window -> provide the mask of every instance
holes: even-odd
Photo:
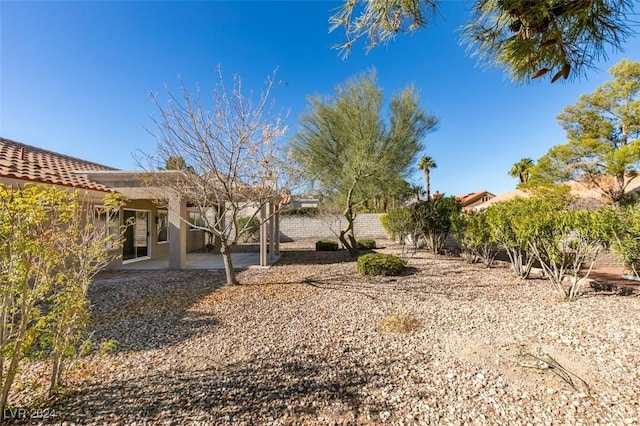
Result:
[[[157,243],[169,242],[168,227],[168,211],[164,210],[157,210]]]
[[[204,226],[204,222],[200,213],[201,212],[191,212],[187,213],[189,214],[188,220],[190,224],[190,230],[198,230],[198,227],[200,227]]]
[[[99,233],[101,233],[104,238],[109,238],[106,243],[106,249],[112,249],[117,248],[118,239],[120,238],[120,229],[119,212],[109,211],[102,207],[95,207],[96,227]]]

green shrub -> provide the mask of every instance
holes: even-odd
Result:
[[[463,211],[460,215],[453,217],[452,229],[456,240],[462,251],[461,255],[470,263],[482,261],[486,267],[490,267],[497,254],[498,246],[487,220],[488,214],[486,209],[478,211]]]
[[[631,270],[633,274],[637,276],[640,272],[640,206],[627,207],[620,212],[618,220],[614,223],[616,226],[614,242],[614,247],[624,259],[625,266]]]
[[[240,230],[242,242],[254,242],[258,240],[258,235],[260,227],[260,222],[258,218],[254,216],[251,217],[247,216],[245,217],[241,217],[237,219],[237,229]]]
[[[330,240],[321,240],[317,241],[315,247],[317,252],[318,251],[336,251],[338,248],[338,243],[334,241]]]
[[[414,221],[409,208],[396,208],[380,218],[382,224],[385,230],[393,240],[398,239],[402,244],[407,236],[414,236],[417,226]]]
[[[391,254],[375,253],[369,253],[358,257],[357,263],[358,267],[358,272],[363,275],[373,275],[394,276],[402,274],[405,268],[403,260],[399,257]]]
[[[417,226],[415,236],[424,241],[425,245],[432,253],[437,254],[443,252],[445,242],[451,230],[451,228],[456,216],[460,214],[462,208],[460,202],[454,197],[439,197],[413,204],[410,208],[411,216],[414,222]]]
[[[374,239],[362,239],[357,241],[358,247],[359,249],[366,250],[371,250],[376,248],[376,243]]]
[[[383,228],[392,239],[396,238],[395,237],[391,229],[390,230],[388,214],[384,214],[379,217],[379,219],[381,224]]]
[[[294,208],[286,209],[281,210],[280,215],[285,216],[317,216],[319,213],[319,209],[316,207],[302,207],[298,208]]]

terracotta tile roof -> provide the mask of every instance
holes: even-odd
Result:
[[[479,191],[455,197],[459,200],[463,207],[467,206],[472,203],[478,201],[485,196],[489,198],[495,197],[495,195],[491,193],[486,190],[481,190],[483,191]]]
[[[27,181],[109,192],[106,186],[92,181],[85,177],[74,173],[74,171],[113,171],[117,169],[72,157],[24,144],[0,137],[0,177],[12,178]]]
[[[532,195],[520,189],[515,189],[508,191],[502,193],[497,196],[492,198],[484,203],[480,204],[478,207],[484,208],[497,203],[511,200],[519,197],[522,198],[528,198]]]

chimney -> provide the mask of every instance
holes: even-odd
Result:
[[[20,151],[20,160],[24,161],[25,152],[25,148],[23,146]]]

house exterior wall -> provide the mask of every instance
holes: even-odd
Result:
[[[484,196],[464,206],[464,209],[469,210],[475,208],[475,207],[484,203],[494,197],[488,196]]]
[[[143,210],[149,212],[149,226],[148,231],[149,235],[148,242],[149,246],[148,251],[150,258],[154,259],[168,256],[168,242],[158,242],[158,231],[157,214],[158,210],[154,203],[149,200],[130,200],[121,209],[119,214],[120,226],[125,225],[124,220],[124,210]],[[109,251],[115,257],[106,268],[108,269],[117,268],[123,264],[122,253],[122,248]],[[101,202],[96,202],[95,205],[99,206]]]
[[[188,230],[187,233],[187,248],[186,246],[187,253],[194,252],[198,251],[202,249],[206,246],[206,234],[204,231],[197,229],[192,230]]]
[[[151,259],[168,258],[170,243],[174,238],[178,238],[178,236],[169,231],[167,241],[163,243],[159,241],[158,211],[160,210],[168,212],[167,208],[160,209],[150,200],[131,200],[121,209],[120,216],[120,224],[124,225],[122,210],[143,210],[149,212],[149,256]],[[194,252],[203,249],[206,244],[206,233],[201,230],[187,230],[186,247],[186,252]],[[109,264],[108,268],[115,268],[122,265],[122,256],[120,255]]]

